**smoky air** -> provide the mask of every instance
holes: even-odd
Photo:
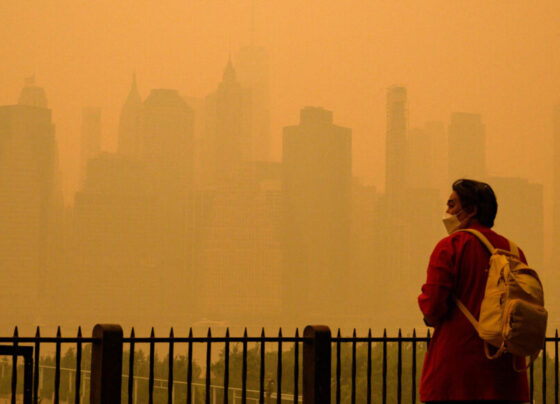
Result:
[[[453,180],[466,177],[490,183],[498,197],[497,231],[516,241],[543,280],[551,330],[558,326],[560,303],[554,292],[560,284],[555,248],[560,242],[560,105],[559,3],[448,2],[276,1],[178,1],[76,2],[56,1],[2,2],[0,62],[0,266],[2,283],[0,328],[7,336],[17,324],[21,334],[31,334],[39,324],[44,330],[90,328],[96,323],[116,323],[141,330],[197,327],[291,329],[311,323],[346,329],[425,329],[417,302],[432,249],[447,234],[441,220]]]

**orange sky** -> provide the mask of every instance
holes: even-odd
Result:
[[[480,112],[487,127],[488,164],[491,174],[518,175],[547,184],[551,178],[551,110],[560,100],[560,2],[553,0],[526,1],[458,0],[387,1],[373,0],[255,0],[255,44],[265,46],[270,53],[271,76],[272,134],[275,146],[274,155],[279,160],[282,126],[297,123],[299,109],[306,105],[318,105],[333,110],[335,122],[354,129],[355,174],[383,188],[384,175],[385,89],[395,83],[408,88],[411,128],[433,119],[448,122],[452,111]],[[143,97],[153,88],[177,88],[184,96],[205,96],[216,88],[229,54],[250,43],[251,0],[17,0],[0,0],[0,105],[15,103],[25,77],[35,73],[37,84],[45,87],[57,129],[66,199],[71,202],[76,185],[81,108],[88,104],[102,107],[103,143],[107,150],[115,150],[118,113],[128,91],[133,70],[137,72],[139,86]]]

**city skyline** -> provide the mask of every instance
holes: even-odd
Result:
[[[84,108],[82,159],[87,159],[83,183],[71,211],[63,210],[61,197],[52,213],[43,207],[36,212],[48,212],[45,221],[56,229],[47,233],[50,244],[38,241],[44,258],[36,269],[29,267],[28,275],[38,271],[39,279],[32,278],[43,299],[54,296],[49,305],[71,322],[95,317],[95,312],[113,313],[131,324],[141,322],[139,314],[172,322],[182,309],[195,308],[188,318],[228,319],[231,323],[280,321],[301,322],[308,318],[346,323],[350,319],[362,326],[366,315],[361,309],[405,297],[406,305],[412,304],[423,274],[421,269],[434,243],[444,235],[439,219],[442,190],[438,188],[450,175],[441,171],[437,150],[441,150],[441,125],[430,123],[423,129],[408,130],[408,104],[406,88],[392,86],[387,93],[387,158],[390,188],[385,193],[360,183],[352,175],[352,129],[333,125],[333,112],[319,107],[301,108],[299,126],[285,126],[282,162],[256,161],[251,152],[255,132],[250,125],[251,97],[237,82],[235,70],[229,59],[217,91],[206,98],[204,110],[191,108],[176,90],[153,89],[145,100],[138,99],[135,76],[123,106],[120,124],[123,148],[116,153],[101,152],[97,142],[86,141],[88,136],[98,140],[102,118],[97,107]],[[460,168],[492,183],[505,198],[505,211],[499,219],[539,267],[544,267],[544,213],[542,185],[515,178],[488,177],[478,163],[467,167],[468,158]],[[448,161],[462,161],[462,149],[468,150],[473,144],[484,162],[486,155],[479,114],[454,114],[444,137],[450,136]],[[19,107],[33,112],[50,111],[44,89],[29,80],[20,92]],[[78,296],[103,295],[94,312],[62,309],[65,297],[55,292],[62,287],[74,289]],[[398,309],[392,316],[397,324],[382,316],[387,325],[418,324],[418,313]],[[195,109],[206,124],[200,135],[210,143],[198,142],[202,149],[196,150]],[[60,193],[56,157],[54,163],[47,192]],[[417,154],[433,157],[430,165],[423,164],[425,179],[412,175],[419,165]],[[348,304],[337,313],[329,296],[336,295]],[[4,195],[19,195],[13,179],[4,190]],[[4,160],[7,175],[22,169]],[[51,154],[57,156],[55,134],[52,129]],[[372,279],[373,285],[362,290],[361,279]],[[50,290],[42,290],[40,284],[49,278]],[[401,253],[392,253],[396,246],[410,246]],[[63,283],[57,283],[55,273],[63,271]],[[224,309],[216,294],[229,303]],[[509,222],[523,213],[524,221]],[[550,271],[542,272],[544,280],[551,277]],[[516,202],[518,192],[527,196]],[[306,314],[296,316],[303,307]],[[363,307],[358,303],[372,300]],[[375,299],[367,297],[374,290]]]
[[[556,285],[554,251],[558,237],[553,224],[553,204],[558,191],[558,129],[554,130],[555,106],[560,100],[560,56],[553,45],[560,32],[553,17],[560,7],[551,1],[532,8],[518,1],[511,6],[477,3],[462,6],[438,0],[403,4],[309,3],[257,1],[191,3],[170,1],[167,8],[156,8],[148,2],[82,5],[60,0],[51,4],[39,2],[29,10],[15,4],[0,4],[0,11],[9,16],[0,33],[12,32],[13,41],[0,47],[14,57],[0,67],[0,102],[7,139],[20,134],[9,130],[20,114],[40,114],[33,108],[48,112],[50,128],[41,135],[52,140],[48,161],[57,163],[44,170],[43,184],[26,175],[22,161],[0,159],[0,164],[28,181],[27,192],[51,191],[48,201],[57,205],[50,216],[46,204],[25,205],[44,223],[60,223],[64,229],[54,250],[40,233],[36,244],[57,258],[44,261],[52,268],[66,268],[59,275],[73,294],[73,282],[83,282],[82,272],[100,271],[109,298],[118,301],[119,287],[139,273],[152,285],[167,285],[149,297],[160,304],[151,315],[163,312],[171,322],[175,301],[198,316],[220,321],[224,306],[209,293],[202,300],[193,297],[210,284],[218,285],[211,292],[228,300],[231,318],[261,318],[268,312],[280,319],[290,315],[278,308],[290,297],[290,285],[301,271],[320,278],[320,268],[327,266],[342,289],[350,306],[363,316],[388,300],[394,302],[398,286],[405,299],[397,304],[409,307],[415,303],[431,247],[444,233],[440,221],[451,182],[457,176],[473,176],[496,185],[500,207],[497,226],[511,232],[551,285]],[[391,321],[414,325],[420,314],[401,308]],[[1,185],[8,207],[16,185],[15,177]],[[310,288],[307,304],[321,320],[317,293]],[[359,280],[366,279],[379,293],[371,300]],[[286,241],[296,234],[306,247],[290,246]],[[351,139],[333,148],[338,131]],[[399,245],[411,246],[398,256],[387,253]],[[64,294],[55,295],[52,304],[64,308]],[[143,292],[137,284],[127,295],[133,300]],[[150,302],[143,302],[143,309],[129,320],[150,312]],[[282,254],[302,255],[296,261],[284,260]],[[389,267],[387,275],[368,269]],[[246,306],[263,301],[260,311]],[[7,144],[16,155],[20,146]],[[293,189],[310,198],[304,202]],[[100,281],[90,274],[89,284]],[[108,30],[95,30],[103,22]],[[315,213],[309,201],[320,207]]]

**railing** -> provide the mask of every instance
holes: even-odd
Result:
[[[400,330],[396,337],[388,337],[385,331],[381,337],[373,337],[370,329],[366,337],[358,337],[355,330],[351,337],[342,337],[339,329],[334,338],[326,326],[307,326],[302,337],[296,329],[294,336],[284,336],[281,329],[276,336],[266,336],[264,329],[258,337],[248,337],[246,329],[242,337],[231,337],[227,329],[225,336],[213,336],[210,329],[205,337],[193,336],[192,329],[187,337],[176,337],[172,329],[167,337],[156,337],[153,328],[150,337],[136,337],[133,328],[129,337],[124,337],[119,325],[96,325],[91,338],[83,338],[79,328],[77,337],[63,338],[59,328],[56,337],[42,337],[38,328],[35,337],[19,337],[17,327],[13,337],[1,338],[0,355],[11,356],[10,403],[38,404],[40,385],[45,383],[45,372],[53,372],[52,385],[52,403],[61,403],[61,372],[67,372],[63,380],[73,384],[72,397],[65,395],[64,402],[99,404],[121,403],[121,397],[129,404],[138,402],[138,384],[147,384],[147,403],[152,404],[156,400],[154,391],[165,392],[165,397],[159,396],[158,402],[195,404],[201,402],[208,403],[299,403],[310,404],[335,402],[339,403],[406,402],[417,403],[418,372],[424,353],[430,341],[430,333],[419,338],[414,330],[411,336],[403,336]],[[547,338],[540,360],[530,367],[529,375],[531,402],[559,402],[559,372],[558,331],[555,336]],[[139,374],[136,355],[144,356],[137,344],[149,344],[149,356],[146,374]],[[166,351],[167,372],[163,377],[155,377],[156,352]],[[75,350],[74,367],[61,366],[62,345],[70,345]],[[51,364],[39,364],[45,344],[55,345]],[[195,343],[205,349],[203,367],[196,367],[193,351]],[[186,352],[184,374],[176,375],[178,348]],[[267,365],[275,357],[272,368],[277,378],[266,383]],[[240,384],[232,383],[232,368],[240,366]],[[212,361],[217,346],[222,347],[219,364]],[[84,345],[91,349],[91,356],[82,357]],[[23,371],[24,377],[19,376],[22,366],[17,363],[20,356],[24,358]],[[180,389],[186,393],[180,401],[174,393]],[[254,375],[254,386],[249,386],[248,373]],[[553,347],[553,358],[549,357],[547,348]],[[2,366],[0,374],[4,375],[6,366]],[[234,366],[231,360],[240,360]],[[90,370],[86,369],[91,358]],[[553,390],[546,389],[552,384]],[[285,368],[287,361],[290,369]]]

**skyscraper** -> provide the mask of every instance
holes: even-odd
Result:
[[[175,89],[153,89],[143,104],[141,118],[141,143],[139,158],[146,166],[148,181],[148,193],[153,194],[155,199],[155,222],[157,226],[155,230],[155,253],[158,258],[158,270],[161,274],[161,282],[162,291],[173,291],[160,296],[167,312],[176,311],[178,302],[187,305],[190,301],[185,296],[195,299],[192,293],[193,286],[186,274],[190,274],[192,258],[192,230],[191,226],[193,182],[193,129],[194,113]],[[183,288],[179,282],[183,282]]]
[[[98,156],[101,151],[101,109],[97,107],[85,107],[82,111],[81,140],[80,157],[80,184],[83,186],[86,174],[86,166],[88,161],[93,158]]]
[[[76,194],[74,206],[74,223],[70,249],[72,256],[71,265],[73,269],[65,278],[68,298],[89,302],[96,301],[96,305],[81,304],[78,310],[67,307],[64,317],[94,323],[98,312],[110,313],[117,319],[131,323],[140,321],[143,315],[157,316],[162,309],[161,304],[164,286],[159,284],[158,258],[155,249],[157,244],[155,198],[149,193],[147,184],[149,177],[144,163],[118,154],[102,153],[88,160],[85,182],[81,190]]]
[[[268,53],[264,47],[255,46],[251,45],[240,49],[236,55],[236,69],[241,86],[250,90],[251,104],[251,141],[252,149],[251,158],[254,160],[262,160],[266,161],[270,159],[271,146],[270,131],[270,94],[269,71],[269,58]]]
[[[429,188],[447,192],[449,188],[447,152],[448,153],[447,141],[444,124],[441,122],[429,122],[424,127],[411,129],[407,138],[408,164],[408,185],[415,188]]]
[[[0,245],[0,271],[7,293],[0,294],[0,304],[11,309],[6,311],[0,324],[2,326],[35,322],[39,319],[32,316],[37,308],[50,302],[43,293],[49,288],[44,282],[49,282],[48,269],[55,250],[57,217],[62,207],[62,203],[58,180],[58,159],[54,125],[51,119],[51,112],[47,107],[44,91],[33,85],[23,88],[20,98],[20,105],[0,106],[0,227],[2,231],[2,241]]]
[[[249,173],[251,157],[251,104],[250,91],[242,87],[237,78],[236,72],[230,58],[224,71],[222,80],[215,93],[208,96],[206,100],[206,130],[208,146],[205,148],[207,153],[203,158],[209,174],[205,181],[211,188],[236,188],[243,181],[247,182],[250,177]]]
[[[351,223],[352,159],[351,129],[333,125],[332,112],[321,108],[307,107],[300,111],[300,125],[285,127],[283,133],[283,228],[282,237],[284,252],[284,283],[283,302],[286,314],[295,321],[342,321],[341,307],[333,307],[333,295],[337,294],[342,302],[349,292],[348,281],[352,276],[348,272]]]
[[[407,124],[408,116],[406,88],[394,86],[387,91],[386,155],[386,178],[385,189],[389,204],[396,209],[402,206],[405,191],[407,184]]]
[[[121,110],[119,124],[118,151],[121,154],[128,157],[139,158],[140,154],[140,149],[142,144],[141,133],[141,122],[142,102],[141,97],[138,91],[136,79],[136,75],[134,74],[130,91],[124,104]]]
[[[204,174],[201,181],[204,190],[197,199],[196,234],[196,266],[200,282],[200,312],[208,318],[215,320],[229,319],[238,323],[255,322],[280,310],[280,278],[281,266],[278,230],[279,217],[280,171],[276,164],[254,163],[252,153],[251,91],[241,85],[231,60],[229,60],[217,90],[206,98],[206,134],[201,155]],[[229,302],[227,306],[221,304],[225,300]],[[214,298],[221,295],[220,301]]]
[[[477,180],[484,180],[486,174],[486,150],[485,127],[479,114],[467,113],[452,113],[451,120],[448,130],[449,158],[449,168],[450,182],[460,178],[471,178]]]

